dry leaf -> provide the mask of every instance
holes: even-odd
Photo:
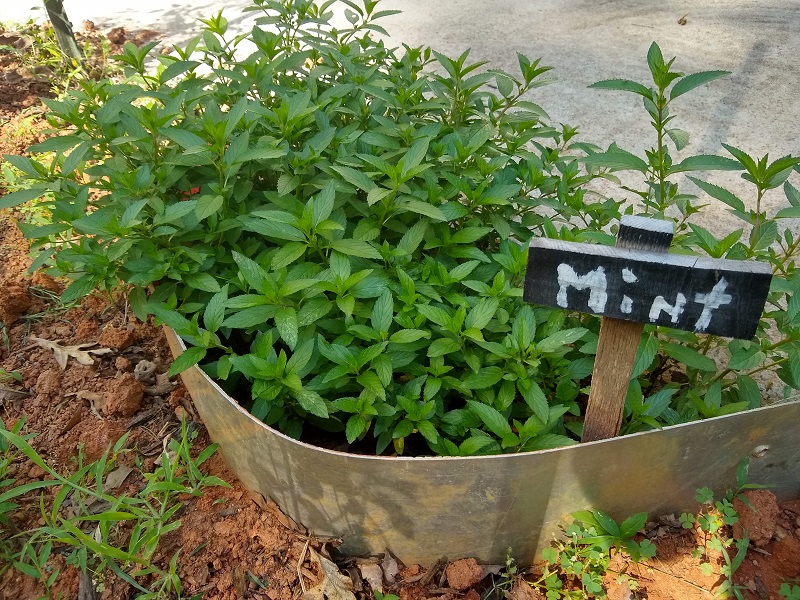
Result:
[[[64,370],[66,367],[69,357],[73,357],[81,364],[86,365],[90,365],[94,364],[94,360],[91,355],[100,355],[112,352],[111,348],[100,348],[88,350],[83,350],[97,344],[95,343],[87,343],[70,346],[63,346],[55,342],[34,336],[33,335],[30,339],[43,348],[52,350],[59,366]]]
[[[357,566],[362,578],[366,581],[373,591],[377,591],[383,594],[383,572],[380,565],[370,562],[358,562]]]
[[[119,466],[108,474],[105,481],[104,489],[107,491],[113,491],[120,487],[127,477],[133,470],[131,467],[123,466]]]
[[[352,591],[353,585],[352,580],[341,573],[335,563],[320,555],[313,548],[309,548],[311,560],[319,565],[322,573],[322,580],[318,585],[313,588],[308,590],[304,595],[304,600],[355,600],[355,596]]]
[[[30,394],[21,390],[17,390],[3,386],[0,386],[0,401],[9,401],[13,402],[16,401],[21,400],[30,396]]]
[[[140,360],[134,368],[134,377],[136,380],[141,382],[151,380],[154,373],[157,367],[156,363],[146,360]]]
[[[103,418],[100,413],[105,403],[105,398],[103,394],[98,393],[87,390],[81,390],[76,393],[76,397],[80,400],[88,400],[92,414],[101,419]]]
[[[60,436],[63,435],[75,427],[82,419],[82,412],[83,408],[82,404],[78,404],[75,408],[72,416],[68,422],[61,430],[58,435]]]
[[[388,549],[385,552],[382,562],[383,577],[388,583],[393,583],[399,574],[400,570],[396,558],[392,555]]]
[[[156,396],[163,395],[171,392],[176,385],[176,383],[170,381],[168,373],[155,373],[155,384],[151,386],[145,386],[143,389],[146,394]],[[135,371],[133,376],[136,377]]]

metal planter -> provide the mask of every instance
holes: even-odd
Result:
[[[252,417],[196,366],[182,373],[183,380],[213,440],[218,442],[229,467],[247,487],[273,499],[288,515],[320,536],[343,536],[342,551],[357,555],[379,554],[388,548],[406,563],[428,564],[445,555],[450,559],[472,556],[484,563],[504,563],[509,548],[515,558],[527,564],[557,533],[571,512],[595,506],[620,519],[644,510],[652,515],[696,510],[695,488],[707,486],[719,492],[734,484],[736,466],[744,456],[751,456],[750,480],[770,486],[780,498],[800,495],[800,402],[790,402],[674,427],[546,451],[479,457],[398,458],[354,455],[323,449],[289,438]],[[183,351],[183,342],[169,329],[165,331],[174,356]]]

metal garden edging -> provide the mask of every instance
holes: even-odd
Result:
[[[483,563],[504,563],[509,549],[516,559],[530,564],[537,552],[548,545],[570,513],[593,506],[619,519],[644,510],[653,515],[696,510],[695,489],[706,486],[720,492],[734,484],[736,466],[744,456],[751,456],[750,481],[771,486],[780,499],[800,495],[800,400],[687,424],[551,450],[491,456],[410,458],[354,455],[319,448],[290,438],[256,420],[195,365],[181,376],[213,440],[218,443],[231,470],[247,487],[273,499],[287,514],[318,536],[343,537],[342,551],[357,555],[381,554],[387,548],[407,563],[429,564],[444,555],[451,559],[473,556]],[[165,328],[172,353],[177,356],[185,349],[182,340]]]

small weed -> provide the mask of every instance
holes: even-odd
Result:
[[[7,351],[10,351],[11,347],[9,338],[7,328],[4,323],[0,323],[0,338],[2,338],[2,342]]]
[[[588,598],[606,598],[601,579],[609,570],[612,552],[626,552],[634,562],[655,556],[655,547],[648,539],[638,543],[632,538],[646,525],[647,513],[639,513],[618,524],[607,514],[599,510],[593,509],[572,514],[575,520],[566,530],[567,540],[556,540],[551,547],[542,552],[544,562],[540,578],[530,584],[545,592],[547,600],[582,600]],[[627,574],[619,573],[621,577],[628,578]]]
[[[779,594],[786,600],[800,600],[800,585],[793,584],[793,582],[798,580],[792,580],[792,582],[783,582],[779,590]]]
[[[106,37],[86,38],[82,48],[84,59],[83,65],[65,55],[59,46],[51,24],[39,25],[33,19],[21,24],[0,24],[0,32],[13,43],[0,46],[0,54],[12,54],[22,67],[40,80],[50,82],[54,94],[59,95],[70,89],[78,88],[79,82],[89,77],[96,80],[102,78],[120,74],[120,69],[109,62],[110,54],[110,46]]]
[[[0,382],[14,380],[22,383],[22,376],[20,372],[16,371],[8,371],[0,367]]]
[[[270,586],[268,580],[264,579],[258,577],[250,571],[248,569],[247,574],[248,578],[258,587],[261,589],[266,589]]]
[[[715,566],[709,559],[709,552],[720,552],[725,563],[719,571],[726,579],[715,592],[721,598],[734,597],[738,600],[744,600],[740,587],[733,584],[733,575],[745,559],[750,539],[745,531],[741,540],[734,540],[727,529],[739,521],[739,515],[732,504],[735,497],[741,497],[742,492],[749,489],[762,489],[764,486],[747,482],[749,459],[745,458],[740,463],[737,469],[736,482],[736,490],[728,489],[722,499],[716,501],[713,491],[708,488],[701,488],[697,490],[696,500],[703,506],[696,515],[684,512],[679,519],[684,529],[699,527],[703,535],[702,543],[691,554],[696,558],[706,558],[700,568],[705,575],[712,575]]]
[[[228,485],[218,478],[202,474],[198,467],[216,452],[216,444],[205,448],[195,460],[191,458],[191,436],[184,421],[179,439],[172,439],[162,454],[160,466],[152,473],[142,473],[147,483],[136,495],[116,497],[104,491],[104,478],[125,444],[126,435],[96,462],[84,465],[80,455],[76,472],[66,478],[49,466],[27,441],[32,436],[22,436],[19,421],[10,431],[0,427],[0,528],[4,534],[0,543],[0,560],[6,569],[10,566],[40,581],[48,592],[59,575],[47,561],[55,549],[65,554],[67,563],[91,575],[100,585],[111,572],[140,591],[139,600],[182,597],[182,588],[177,572],[178,551],[172,557],[166,571],[151,562],[162,537],[181,526],[176,514],[184,504],[179,498],[184,495],[199,496],[206,485]],[[40,501],[43,526],[27,531],[18,531],[9,518],[17,506],[11,501],[35,490],[59,486],[51,507],[45,507],[44,496]],[[21,453],[43,470],[49,478],[19,486],[4,476],[8,466]]]

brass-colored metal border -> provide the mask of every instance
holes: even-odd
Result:
[[[569,513],[594,506],[620,519],[645,510],[653,515],[696,510],[695,492],[698,487],[710,487],[720,493],[735,483],[735,468],[743,457],[751,455],[750,481],[770,485],[780,498],[800,495],[800,402],[791,402],[664,429],[552,450],[482,457],[397,458],[355,455],[322,449],[290,438],[256,420],[196,366],[182,373],[183,380],[213,440],[219,443],[228,465],[247,487],[273,499],[287,514],[319,536],[343,536],[343,551],[358,555],[379,554],[388,548],[406,563],[429,564],[445,554],[451,559],[472,556],[485,563],[503,563],[509,549],[515,558],[527,564],[557,534]],[[168,328],[166,336],[175,356],[184,350],[183,342]]]

